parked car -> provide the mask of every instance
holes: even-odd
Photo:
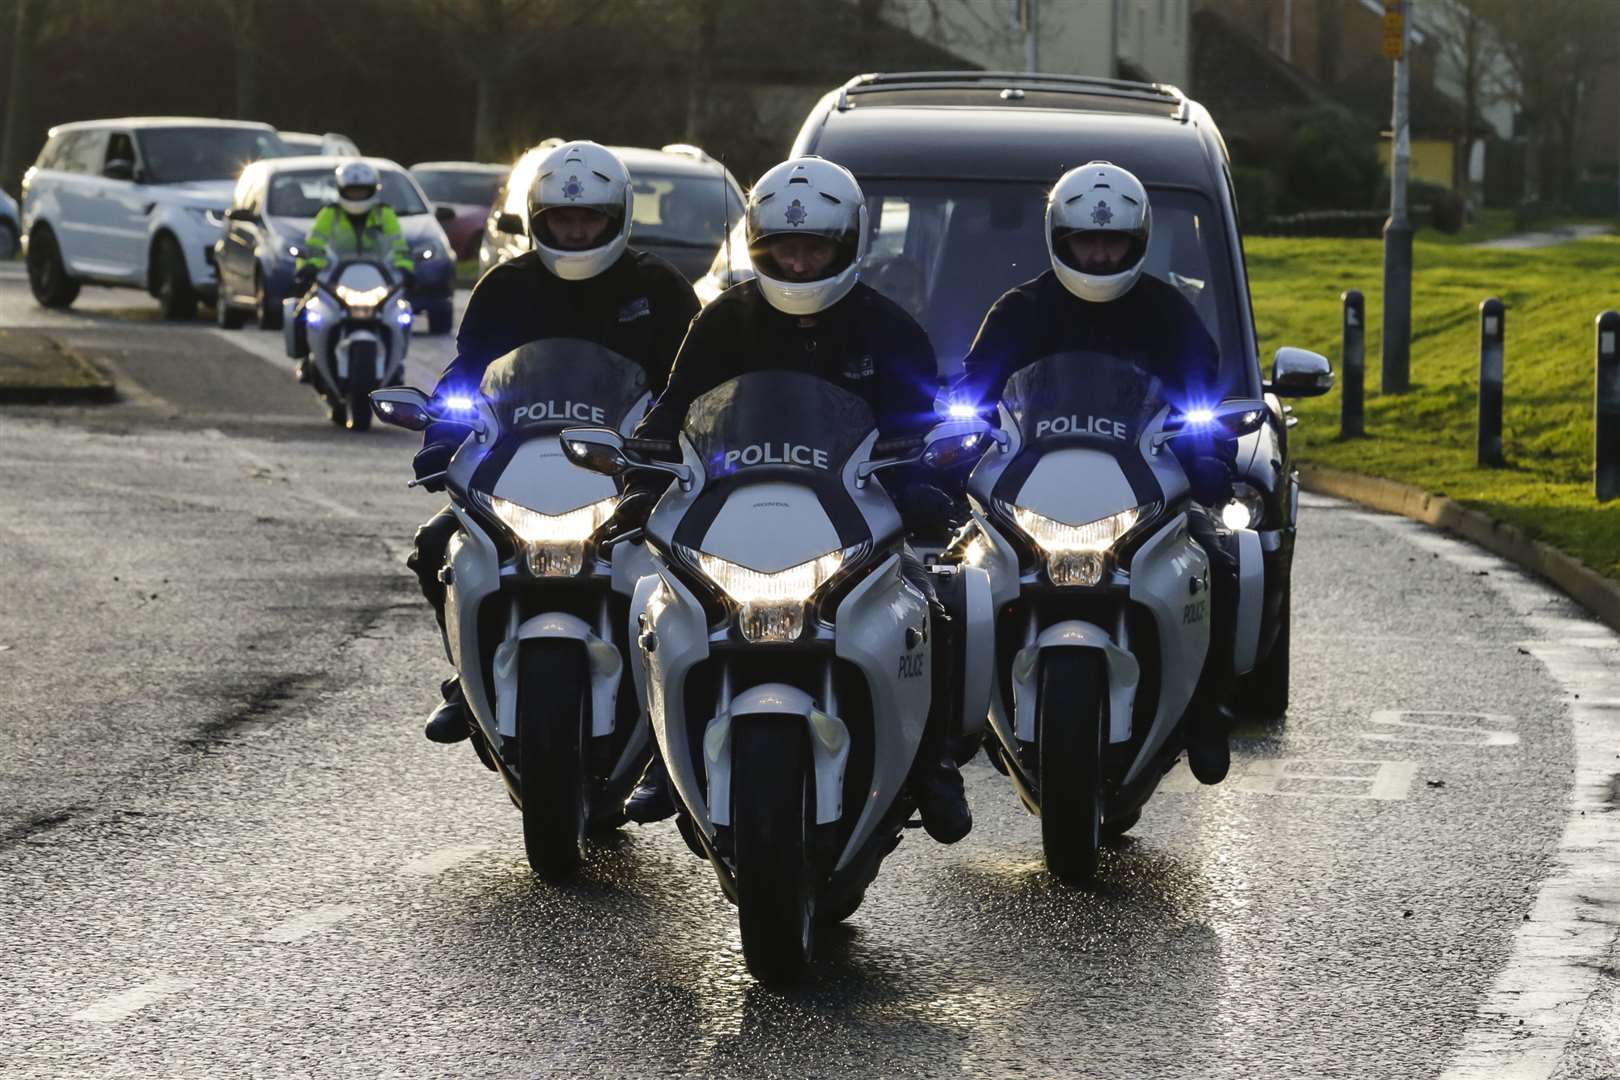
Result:
[[[634,195],[630,244],[665,257],[691,281],[702,275],[723,242],[728,224],[741,218],[743,192],[731,173],[700,149],[684,144],[670,144],[658,150],[629,147],[611,147],[623,160],[631,176]],[[519,157],[489,214],[480,248],[480,274],[500,262],[529,250],[526,222],[526,197],[541,159],[558,141],[548,140]]]
[[[199,300],[211,300],[217,288],[213,252],[236,179],[248,162],[285,155],[285,146],[270,125],[227,120],[150,117],[68,123],[51,128],[45,146],[23,179],[22,230],[30,284],[36,300],[46,307],[65,308],[74,301],[82,283],[143,288],[159,299],[165,318],[194,318]]]
[[[308,156],[339,157],[357,157],[362,155],[352,139],[342,134],[330,132],[321,134],[281,131],[280,135],[290,154]]]
[[[1145,271],[1177,287],[1197,311],[1218,346],[1229,396],[1266,399],[1268,424],[1240,441],[1235,498],[1223,511],[1229,526],[1255,530],[1264,555],[1265,591],[1258,663],[1233,700],[1254,715],[1281,715],[1287,705],[1290,578],[1298,487],[1287,435],[1294,421],[1278,398],[1319,393],[1332,381],[1326,359],[1295,349],[1280,350],[1271,379],[1262,374],[1227,152],[1209,112],[1171,86],[1081,77],[973,71],[862,75],[823,97],[807,117],[792,148],[793,155],[816,154],[847,166],[863,185],[873,230],[862,278],[914,314],[928,332],[946,377],[956,374],[988,307],[1006,290],[1043,273],[1050,265],[1044,226],[1045,195],[1062,172],[1091,159],[1107,159],[1136,173],[1150,192],[1154,220]],[[711,294],[749,273],[745,246],[718,252],[704,283]]]
[[[220,271],[219,318],[222,326],[237,328],[249,317],[256,318],[261,328],[277,328],[281,322],[281,300],[292,292],[297,253],[321,207],[336,200],[333,160],[323,157],[301,156],[259,161],[241,172],[226,214],[227,227],[213,251]],[[378,171],[382,181],[381,199],[395,210],[416,266],[415,285],[409,297],[414,311],[427,313],[430,334],[448,333],[453,325],[454,262],[446,235],[419,186],[405,169],[386,159],[366,158]]]
[[[435,207],[447,207],[454,212],[454,217],[444,223],[458,261],[476,256],[485,224],[511,166],[465,162],[429,162],[412,165],[410,171]]]
[[[15,257],[20,248],[20,238],[21,234],[19,208],[17,202],[7,193],[0,189],[0,259],[9,260]]]

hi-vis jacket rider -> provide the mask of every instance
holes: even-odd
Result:
[[[374,256],[405,275],[414,274],[415,267],[395,211],[380,201],[381,179],[375,168],[363,161],[350,161],[338,166],[335,175],[339,199],[319,211],[303,244],[296,268],[301,275],[326,269],[334,258]]]

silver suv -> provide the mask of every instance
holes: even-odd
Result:
[[[221,120],[160,117],[77,122],[54,127],[36,162],[24,176],[21,226],[30,284],[36,300],[45,307],[65,308],[74,301],[83,283],[143,288],[160,301],[165,318],[194,318],[199,300],[212,300],[218,288],[212,250],[221,234],[235,179],[249,161],[287,154],[275,130],[266,124]]]

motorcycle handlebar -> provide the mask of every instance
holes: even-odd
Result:
[[[887,457],[922,449],[925,442],[925,437],[921,435],[908,435],[878,440],[874,444],[871,454],[873,458]]]
[[[652,458],[679,460],[681,456],[676,443],[672,440],[630,437],[626,439],[624,445],[627,450]]]

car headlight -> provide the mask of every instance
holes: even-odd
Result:
[[[559,515],[544,514],[512,501],[493,496],[488,496],[488,503],[495,516],[508,528],[521,544],[529,572],[540,577],[576,576],[582,570],[586,546],[593,535],[612,517],[620,497],[615,495]]]
[[[1096,585],[1101,579],[1106,563],[1106,556],[1118,541],[1133,528],[1141,517],[1141,508],[1133,508],[1081,525],[1069,525],[1047,517],[1027,508],[1014,506],[1012,512],[1015,523],[1046,555],[1048,575],[1054,585]]]
[[[1256,528],[1263,521],[1265,514],[1265,503],[1262,494],[1250,484],[1236,481],[1233,485],[1232,498],[1223,506],[1221,513],[1222,521],[1228,529],[1236,530]]]
[[[706,553],[697,553],[696,558],[700,571],[738,607],[739,627],[745,640],[754,643],[783,643],[796,641],[803,632],[807,604],[812,597],[844,564],[844,551],[833,551],[775,573],[757,571]]]
[[[223,228],[225,219],[223,211],[204,207],[187,207],[187,212],[200,224],[215,228]]]

